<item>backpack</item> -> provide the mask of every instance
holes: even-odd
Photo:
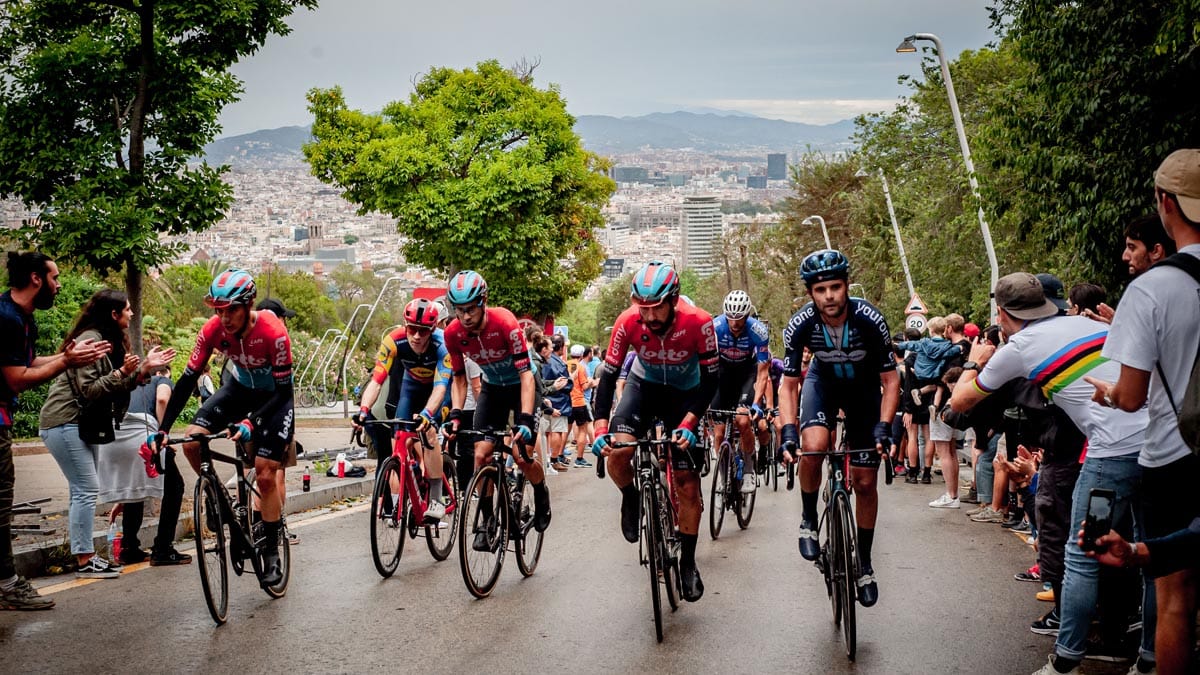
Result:
[[[1200,351],[1193,364],[1186,389],[1179,406],[1175,401],[1160,363],[1155,364],[1173,411],[1177,414],[1178,427],[1182,438],[1194,454],[1200,454]],[[1156,266],[1172,266],[1186,271],[1200,284],[1200,259],[1185,253],[1176,253],[1159,262]]]

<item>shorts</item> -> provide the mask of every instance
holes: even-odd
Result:
[[[545,414],[543,418],[541,430],[547,433],[566,433],[569,425],[567,416],[561,415],[555,416],[551,414]]]
[[[570,418],[570,422],[580,426],[583,426],[592,422],[592,419],[590,409],[586,406],[579,406],[571,408]]]
[[[860,451],[852,454],[850,462],[854,467],[878,469],[883,457],[875,450],[874,429],[879,420],[879,413],[882,397],[881,389],[878,380],[864,382],[860,380],[823,382],[816,368],[810,368],[803,382],[799,414],[800,430],[815,426],[823,426],[833,431],[836,425],[838,410],[843,411],[845,416],[844,428],[849,449]]]
[[[646,383],[631,375],[627,380],[622,397],[613,412],[609,428],[610,432],[630,434],[636,438],[643,438],[648,431],[653,429],[655,421],[662,421],[667,434],[676,428],[688,413],[686,392],[665,385]],[[672,446],[671,459],[674,469],[684,471],[698,471],[704,464],[705,448],[698,443],[683,452]]]
[[[247,388],[232,380],[225,384],[199,408],[192,423],[213,433],[224,428],[252,415],[255,411],[272,392]],[[255,426],[251,439],[256,449],[255,456],[283,463],[294,435],[294,411],[292,402],[281,406],[267,419],[251,419]]]
[[[490,430],[495,433],[485,434],[482,439],[494,444],[498,443],[512,422],[512,414],[521,412],[521,384],[494,385],[484,382],[476,400],[476,408],[473,421],[476,430]]]
[[[1159,467],[1142,467],[1142,504],[1147,538],[1158,538],[1187,528],[1194,519],[1200,516],[1200,502],[1192,492],[1200,482],[1200,456],[1191,454]]]
[[[930,419],[930,440],[937,442],[948,442],[954,440],[955,436],[955,430],[944,422],[938,413],[931,408],[929,413]]]
[[[729,365],[722,362],[719,373],[719,383],[718,388],[711,403],[710,408],[721,410],[734,410],[740,407],[750,407],[754,402],[754,387],[756,382],[757,371],[756,367],[747,367],[740,365]]]

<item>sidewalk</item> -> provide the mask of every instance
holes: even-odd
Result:
[[[28,576],[45,574],[45,568],[61,558],[61,551],[55,551],[67,542],[68,483],[54,459],[40,443],[22,443],[15,453],[15,503],[49,497],[49,503],[41,504],[41,515],[14,515],[14,526],[39,525],[50,532],[43,534],[17,533],[13,542],[18,573]],[[330,478],[311,469],[311,492],[302,491],[302,476],[306,466],[311,467],[314,460],[301,457],[294,468],[288,470],[286,478],[287,492],[286,513],[294,513],[320,507],[336,500],[370,494],[372,487],[374,460],[357,461],[369,471],[367,478],[349,479]],[[342,451],[353,452],[362,449],[350,447],[349,421],[341,419],[339,410],[337,415],[323,414],[317,419],[298,419],[295,435],[307,454],[329,450],[333,456]],[[196,475],[181,455],[177,461],[184,481],[184,504],[176,536],[190,532],[192,495]],[[107,551],[108,516],[113,504],[98,504],[94,529],[97,551]],[[158,500],[152,500],[140,536],[144,549],[151,544],[158,525]],[[232,468],[222,465],[218,470],[221,477],[232,477]]]

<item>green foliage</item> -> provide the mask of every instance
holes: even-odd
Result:
[[[610,334],[611,328],[620,314],[630,306],[630,287],[633,277],[632,271],[602,287],[597,300],[596,315],[597,323],[600,327],[600,344],[606,347]]]
[[[604,326],[612,323],[602,325],[598,314],[599,302],[595,300],[586,300],[582,298],[574,298],[567,302],[561,314],[555,317],[555,323],[568,326],[572,343],[593,344],[600,344],[600,337],[605,336],[603,330]]]
[[[740,214],[755,215],[772,212],[772,208],[769,204],[754,202],[747,200],[727,200],[721,202],[721,212],[725,214]]]
[[[204,3],[181,0],[82,3],[75,0],[31,0],[6,4],[0,31],[0,178],[0,194],[19,197],[27,207],[40,211],[40,217],[26,224],[23,235],[57,257],[73,260],[102,274],[124,268],[134,313],[135,346],[140,342],[141,272],[179,252],[158,237],[203,230],[221,218],[232,199],[232,189],[220,179],[225,167],[187,164],[218,133],[218,113],[240,93],[241,82],[227,71],[237,60],[258,50],[269,35],[287,34],[286,18],[298,7],[314,8],[317,0],[226,0]]]
[[[599,273],[604,255],[592,231],[603,224],[600,208],[615,190],[615,184],[604,175],[605,161],[583,149],[557,88],[534,88],[530,70],[520,75],[487,60],[470,69],[433,68],[418,81],[407,102],[392,102],[377,116],[348,109],[341,88],[315,89],[308,94],[315,141],[305,146],[305,154],[318,178],[343,189],[346,198],[360,205],[361,212],[377,211],[397,217],[399,231],[408,238],[402,252],[410,262],[447,273],[468,268],[480,271],[489,281],[491,300],[522,314],[540,315],[557,313],[568,298],[578,295]]]
[[[343,243],[347,245],[352,245],[358,242],[359,238],[355,235],[351,234],[347,234],[343,236]]]
[[[1200,6],[1195,0],[1127,4],[1113,0],[1067,4],[1042,0],[1001,0],[992,12],[995,23],[1007,26],[1007,39],[1015,56],[1028,64],[1027,72],[1013,88],[1021,95],[998,106],[988,132],[995,147],[1008,149],[993,156],[997,167],[1010,172],[1023,189],[1016,199],[1002,193],[989,195],[1022,236],[1045,236],[1047,246],[1070,249],[1087,279],[1114,289],[1128,278],[1120,257],[1123,226],[1137,216],[1153,212],[1153,170],[1174,149],[1200,146],[1200,99],[1195,92],[1200,75]]]

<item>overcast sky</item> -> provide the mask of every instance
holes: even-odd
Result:
[[[464,68],[490,58],[508,66],[522,58],[541,60],[534,79],[539,86],[558,83],[571,113],[625,116],[690,108],[732,109],[772,118],[820,124],[890,107],[904,91],[896,77],[918,72],[919,56],[893,51],[904,35],[917,32],[937,33],[951,58],[994,40],[986,9],[991,0],[622,0],[584,3],[576,0],[324,0],[317,11],[293,14],[291,35],[270,39],[263,50],[233,68],[246,85],[242,100],[227,107],[221,119],[226,136],[260,129],[312,123],[303,98],[309,87],[343,86],[350,106],[374,112],[388,101],[407,99],[413,79],[433,66]]]

